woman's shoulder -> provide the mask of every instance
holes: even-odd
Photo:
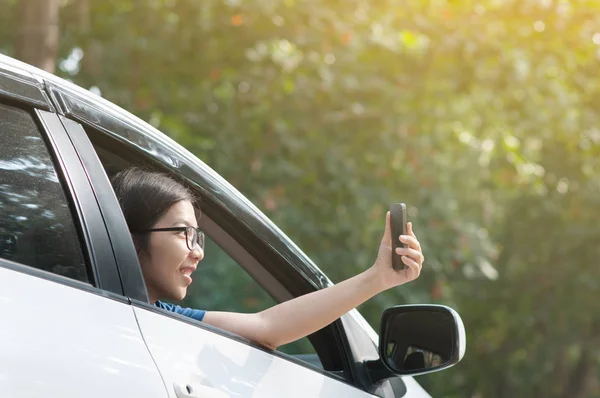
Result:
[[[157,300],[154,305],[162,309],[183,315],[197,320],[202,321],[203,318],[206,312],[205,310],[196,309],[188,308],[184,308],[178,305],[167,303]]]

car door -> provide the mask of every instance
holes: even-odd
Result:
[[[351,375],[343,370],[349,359],[343,357],[345,351],[339,347],[341,339],[320,339],[318,354],[327,371],[277,351],[272,352],[234,335],[210,326],[149,305],[146,297],[132,297],[129,290],[140,291],[135,286],[143,284],[138,263],[117,260],[121,275],[134,274],[141,280],[136,284],[133,278],[123,280],[125,294],[132,302],[140,331],[172,397],[191,396],[266,396],[329,396],[368,397],[372,395],[357,387],[351,380]],[[62,111],[71,119],[75,119],[83,124],[66,119],[62,120],[92,181],[101,208],[106,216],[117,215],[118,203],[112,192],[105,170],[109,175],[129,163],[148,163],[157,168],[163,168],[177,164],[182,168],[196,168],[197,164],[186,162],[173,145],[165,145],[158,140],[144,140],[144,135],[139,132],[136,120],[124,118],[100,101],[79,96],[55,86],[52,92],[65,107]],[[262,242],[263,251],[256,246],[256,236],[247,233],[243,236],[224,236],[233,228],[230,224],[223,229],[220,224],[229,222],[215,219],[213,229],[204,232],[224,245],[235,244],[234,255],[252,258],[258,270],[263,255],[268,251],[273,261],[273,272],[282,272],[279,264],[287,260]],[[221,205],[226,200],[228,207],[237,207],[239,214],[249,211],[236,192],[222,183],[221,178],[211,173],[201,172],[202,178],[209,181],[206,186],[202,180],[189,181],[203,197],[203,219],[210,219],[211,209],[222,209]],[[271,294],[281,300],[293,297],[297,294],[276,280],[286,276],[272,274],[263,269],[253,276],[272,286]],[[119,246],[127,237],[110,239],[117,257],[128,250]],[[297,280],[305,289],[311,283],[303,278]],[[322,333],[333,334],[337,326],[333,325]],[[239,220],[228,209],[229,221]],[[133,267],[138,267],[138,273],[127,271]],[[223,196],[216,199],[212,192]],[[289,281],[298,289],[300,284]],[[121,220],[114,220],[126,225],[120,214]],[[248,248],[256,253],[244,252]]]
[[[40,83],[29,74],[0,63],[0,196],[0,396],[4,398],[47,397],[51,398],[108,397],[144,397],[163,398],[167,396],[164,384],[140,333],[132,308],[124,297],[116,263],[110,247],[109,238],[91,186],[65,130],[43,91]]]
[[[211,392],[216,397],[321,397],[372,397],[372,395],[324,372],[311,367],[303,365],[246,341],[200,323],[163,313],[146,306],[138,306],[135,310],[143,335],[172,396],[177,398],[211,396]]]
[[[125,295],[134,304],[140,327],[161,372],[170,395],[180,396],[208,388],[208,394],[266,394],[277,390],[282,394],[312,394],[317,392],[345,396],[370,396],[365,391],[384,397],[424,397],[429,396],[412,377],[400,377],[373,383],[364,362],[378,358],[376,334],[355,309],[309,337],[318,357],[315,362],[313,354],[309,364],[278,352],[271,352],[221,330],[160,310],[148,304],[143,281],[124,219],[106,176],[132,164],[149,164],[155,168],[174,173],[199,193],[203,200],[203,211],[227,214],[226,218],[215,219],[213,224],[226,231],[208,232],[209,237],[226,236],[219,243],[276,301],[283,301],[332,284],[294,244],[236,190],[216,173],[179,145],[146,123],[108,102],[51,76],[45,76],[49,94],[60,111],[67,118],[62,119],[92,182],[111,237],[112,249],[118,264]],[[311,380],[310,384],[300,383],[292,377],[294,373]],[[247,378],[251,387],[239,390]],[[249,368],[255,373],[247,376]],[[177,330],[169,334],[165,329]],[[202,361],[205,354],[210,361]]]

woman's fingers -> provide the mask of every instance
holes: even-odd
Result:
[[[418,240],[415,234],[412,226],[412,222],[408,222],[407,224],[408,228],[407,229],[407,233],[418,241]]]
[[[419,276],[421,270],[421,266],[416,262],[412,259],[407,256],[402,256],[401,258],[403,263],[408,267],[416,274],[415,279],[418,275]]]
[[[414,235],[402,235],[398,238],[402,243],[406,244],[410,247],[416,250],[421,251],[421,247],[419,242]]]
[[[411,248],[396,248],[396,253],[402,256],[406,256],[412,259],[417,263],[419,264],[423,264],[424,260],[424,256],[423,256],[422,252],[419,251]]]
[[[385,244],[391,245],[392,244],[391,237],[391,215],[389,211],[386,214],[385,228],[382,240],[382,243],[387,243]]]

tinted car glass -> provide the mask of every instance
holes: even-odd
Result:
[[[24,110],[0,104],[0,174],[0,257],[84,282],[90,282],[79,239],[65,194],[45,143],[31,115]]]

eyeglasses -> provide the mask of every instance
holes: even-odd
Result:
[[[189,250],[191,251],[195,250],[198,245],[204,252],[205,242],[205,236],[203,232],[199,228],[195,228],[191,226],[184,227],[160,228],[137,231],[137,233],[162,232],[164,231],[179,232],[185,232],[186,236],[186,243]]]

